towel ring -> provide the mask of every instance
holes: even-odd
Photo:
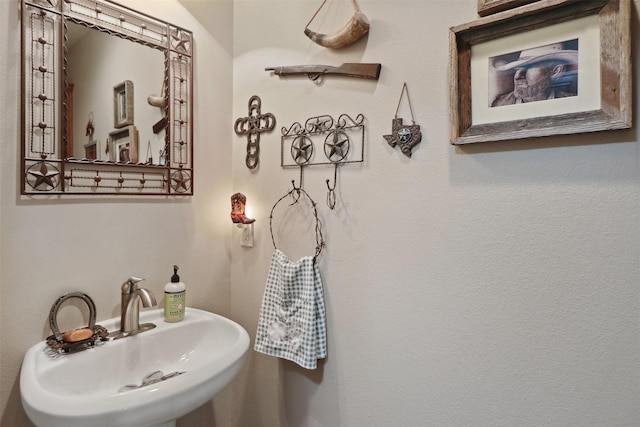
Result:
[[[271,236],[274,249],[278,249],[273,232],[273,214],[276,207],[280,202],[289,196],[294,197],[294,202],[289,205],[289,207],[299,202],[300,195],[303,194],[311,203],[314,217],[316,222],[315,229],[316,246],[315,251],[314,260],[319,256],[325,244],[322,233],[321,227],[321,223],[318,216],[316,205],[316,203],[305,190],[299,187],[297,188],[295,187],[292,189],[279,199],[273,206],[270,213],[270,219],[269,223]]]

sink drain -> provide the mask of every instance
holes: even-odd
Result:
[[[165,375],[162,371],[154,371],[144,376],[140,385],[134,384],[128,384],[123,386],[119,388],[117,392],[120,393],[128,391],[145,387],[149,385],[164,381],[182,374],[186,371],[176,371]]]

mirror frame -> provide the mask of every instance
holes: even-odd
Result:
[[[21,195],[43,194],[125,195],[193,195],[193,34],[188,30],[152,17],[108,0],[21,0],[21,79],[23,124],[21,134]],[[71,22],[162,51],[164,55],[164,116],[167,120],[165,131],[166,160],[163,165],[144,163],[124,163],[102,160],[76,159],[65,154],[70,130],[67,125],[69,117],[66,89],[67,81],[67,22]]]

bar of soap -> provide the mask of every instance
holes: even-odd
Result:
[[[65,342],[72,343],[81,341],[92,337],[93,334],[93,330],[88,328],[82,328],[84,329],[79,329],[68,331],[63,334],[63,339]]]

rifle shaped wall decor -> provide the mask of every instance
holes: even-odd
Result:
[[[302,65],[273,67],[265,68],[265,71],[272,71],[276,75],[282,76],[301,75],[306,74],[308,78],[314,81],[325,75],[340,75],[348,77],[362,78],[378,80],[381,68],[381,64],[377,63],[344,63],[339,66],[317,65]]]

